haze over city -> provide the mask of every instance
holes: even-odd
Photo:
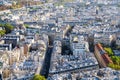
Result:
[[[0,80],[120,80],[120,13],[120,0],[0,0]]]

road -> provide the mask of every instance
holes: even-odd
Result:
[[[99,68],[98,64],[96,64],[94,65],[88,66],[75,68],[66,70],[58,71],[54,72],[50,72],[49,74],[50,76],[55,74],[59,74],[69,72],[75,72],[87,70],[87,71],[91,70],[95,70]]]
[[[53,47],[49,46],[45,55],[45,58],[42,68],[40,72],[41,75],[45,76],[45,78],[47,78],[49,73],[50,63],[52,51]]]

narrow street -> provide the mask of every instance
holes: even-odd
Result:
[[[47,51],[45,55],[44,63],[43,64],[40,74],[46,77],[47,79],[49,72],[50,64],[51,56],[53,48],[52,45],[49,45]]]

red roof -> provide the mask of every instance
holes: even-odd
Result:
[[[97,46],[99,50],[104,50],[101,44],[99,43],[95,45]]]
[[[113,63],[111,59],[110,58],[107,53],[103,54],[102,53],[102,57],[106,63],[106,64]]]
[[[113,62],[106,52],[105,51],[100,43],[96,44],[97,47],[100,53],[102,50],[103,54],[101,54],[102,57],[106,63],[106,64],[113,63]]]

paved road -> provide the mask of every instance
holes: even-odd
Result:
[[[47,51],[45,55],[45,58],[44,63],[41,70],[40,74],[46,77],[47,78],[49,73],[50,63],[52,51],[53,47],[49,46]]]
[[[56,74],[64,73],[69,72],[75,72],[87,70],[87,71],[91,70],[95,70],[99,68],[98,64],[96,64],[94,65],[88,66],[75,68],[66,70],[58,71],[49,73],[50,76]]]

